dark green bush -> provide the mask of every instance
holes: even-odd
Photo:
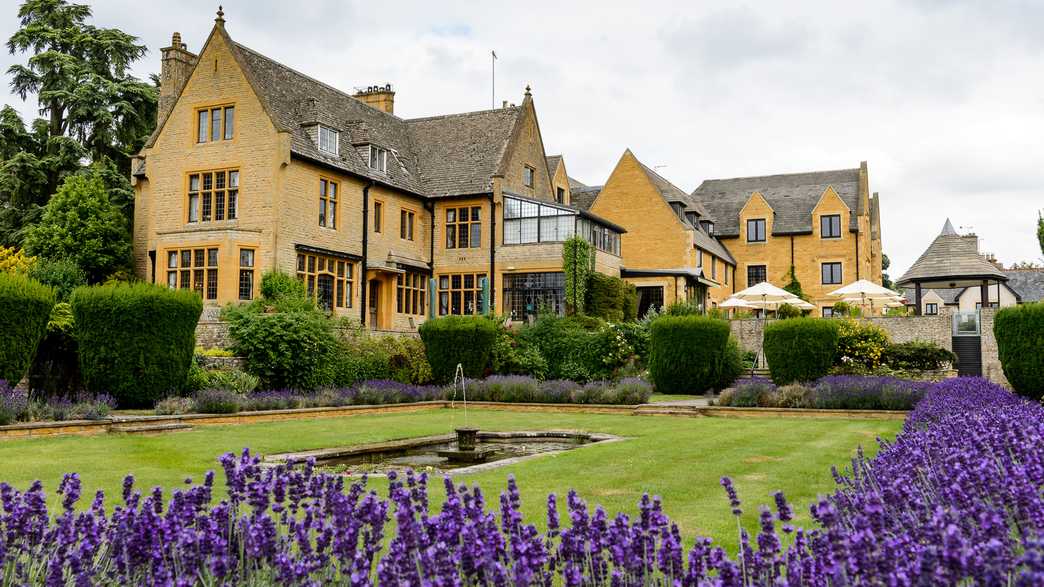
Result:
[[[777,385],[784,385],[788,383],[811,381],[827,374],[832,366],[838,345],[838,321],[813,318],[797,318],[770,322],[765,328],[763,346],[772,379]]]
[[[702,309],[695,300],[685,300],[683,301],[677,301],[672,303],[663,310],[662,315],[673,316],[684,316],[703,315],[704,313]]]
[[[539,379],[545,379],[547,371],[547,362],[537,347],[522,339],[516,332],[500,325],[498,331],[491,358],[491,370],[493,374],[502,375],[526,375]]]
[[[600,319],[588,316],[574,316],[562,317],[552,314],[541,314],[533,324],[524,327],[519,334],[522,342],[538,349],[547,364],[546,378],[551,379],[567,379],[580,382],[612,378],[616,370],[626,364],[634,354],[624,335]]]
[[[9,381],[12,387],[18,384],[26,373],[36,352],[39,343],[46,332],[51,310],[55,303],[55,296],[52,289],[22,275],[13,273],[0,272],[0,331],[3,335],[0,339],[0,380]]]
[[[776,311],[776,317],[780,319],[797,318],[802,316],[802,311],[795,306],[788,304],[781,304]]]
[[[1035,399],[1040,399],[1044,394],[1044,302],[1039,302],[1001,309],[996,313],[993,330],[997,341],[999,356],[1005,376],[1012,387],[1018,394]]]
[[[28,275],[43,284],[54,288],[57,301],[66,302],[76,288],[87,284],[87,275],[77,264],[73,259],[53,259],[41,258],[36,261],[29,271]]]
[[[701,393],[721,383],[721,373],[731,329],[726,321],[703,316],[663,316],[652,322],[651,329],[649,366],[650,377],[657,393]]]
[[[228,414],[240,412],[242,400],[241,396],[232,391],[224,389],[205,389],[196,393],[194,397],[194,411],[198,413],[213,414]]]
[[[294,276],[284,273],[275,271],[266,273],[262,277],[260,291],[262,297],[267,300],[274,301],[285,299],[303,300],[308,298],[305,287],[302,281]]]
[[[722,356],[718,379],[714,389],[721,390],[727,388],[742,375],[744,368],[744,354],[736,338],[730,335],[727,342],[724,352]]]
[[[427,357],[432,370],[433,378],[436,382],[445,383],[453,380],[457,365],[462,364],[465,377],[476,378],[482,376],[489,366],[493,348],[497,334],[497,325],[489,318],[474,316],[449,316],[428,320],[421,325],[419,332],[426,348]]]
[[[634,286],[620,278],[595,272],[588,277],[585,308],[586,315],[604,319],[613,322],[632,321],[636,319],[637,307],[637,292]]]
[[[914,341],[910,342],[891,344],[886,346],[881,356],[881,362],[889,368],[899,370],[936,370],[942,368],[946,364],[956,365],[957,359],[956,355],[950,351],[930,342]]]
[[[152,407],[155,401],[183,388],[193,357],[195,344],[195,328],[202,310],[202,302],[198,294],[185,290],[174,290],[145,283],[80,287],[73,292],[71,303],[74,320],[74,335],[77,340],[80,366],[85,387],[93,393],[105,392],[114,396],[121,407]]]
[[[260,378],[262,387],[280,389],[311,390],[330,384],[334,379],[336,339],[331,321],[321,312],[314,310],[267,313],[240,313],[230,320],[229,334],[233,342],[232,349],[237,355],[246,358],[246,371]]]

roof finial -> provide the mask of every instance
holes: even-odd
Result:
[[[224,21],[225,23],[224,17],[223,6],[219,5],[215,22],[223,25]]]
[[[941,233],[940,236],[944,235],[949,236],[958,235],[954,228],[949,218],[947,218]]]
[[[529,84],[527,84],[525,88],[525,96],[531,96],[531,88]]]

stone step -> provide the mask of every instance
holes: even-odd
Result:
[[[167,424],[158,424],[124,425],[111,428],[111,432],[133,434],[156,434],[170,432],[190,430],[193,428],[191,425],[182,423],[171,423]]]

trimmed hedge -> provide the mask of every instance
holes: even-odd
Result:
[[[3,335],[0,339],[0,380],[8,381],[12,387],[18,384],[26,373],[31,363],[40,342],[46,332],[51,310],[55,303],[55,292],[50,288],[19,274],[0,272],[0,331]]]
[[[956,355],[950,351],[940,347],[934,343],[921,341],[888,344],[881,356],[881,363],[893,369],[918,370],[937,370],[942,368],[944,364],[956,365],[957,361]]]
[[[497,326],[491,319],[478,316],[449,316],[426,321],[419,328],[420,335],[425,345],[428,361],[431,366],[433,378],[436,382],[445,383],[453,381],[458,363],[462,365],[466,377],[477,378],[482,376],[489,364],[497,334]]]
[[[649,370],[651,380],[658,393],[686,393],[703,392],[720,384],[723,364],[730,335],[729,323],[723,320],[702,316],[662,316],[651,323]]]
[[[1039,302],[1001,309],[995,316],[993,329],[997,341],[999,358],[1006,378],[1016,392],[1023,396],[1038,400],[1044,396],[1044,302]]]
[[[195,329],[202,310],[202,301],[197,293],[186,290],[175,290],[144,283],[80,287],[72,293],[71,304],[74,320],[74,333],[78,346],[80,368],[86,388],[93,393],[105,392],[114,396],[120,407],[152,407],[155,401],[183,388],[193,358],[195,343]]]
[[[634,321],[637,317],[637,292],[635,286],[620,278],[599,273],[592,273],[588,278],[586,306],[586,314],[613,322]]]
[[[812,318],[796,318],[771,322],[765,326],[763,346],[772,379],[778,386],[794,382],[812,381],[826,375],[833,364],[838,345],[839,335],[837,321]]]

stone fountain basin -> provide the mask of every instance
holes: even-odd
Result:
[[[452,462],[444,454],[458,451],[455,433],[393,440],[366,444],[269,455],[264,457],[263,462],[269,466],[291,460],[299,462],[313,457],[317,466],[333,468],[338,472],[355,475],[383,476],[390,471],[427,470],[447,475],[458,475],[481,471],[568,451],[626,439],[615,435],[566,430],[545,430],[541,431],[479,431],[476,452],[481,454],[484,461],[478,464],[466,461]]]

